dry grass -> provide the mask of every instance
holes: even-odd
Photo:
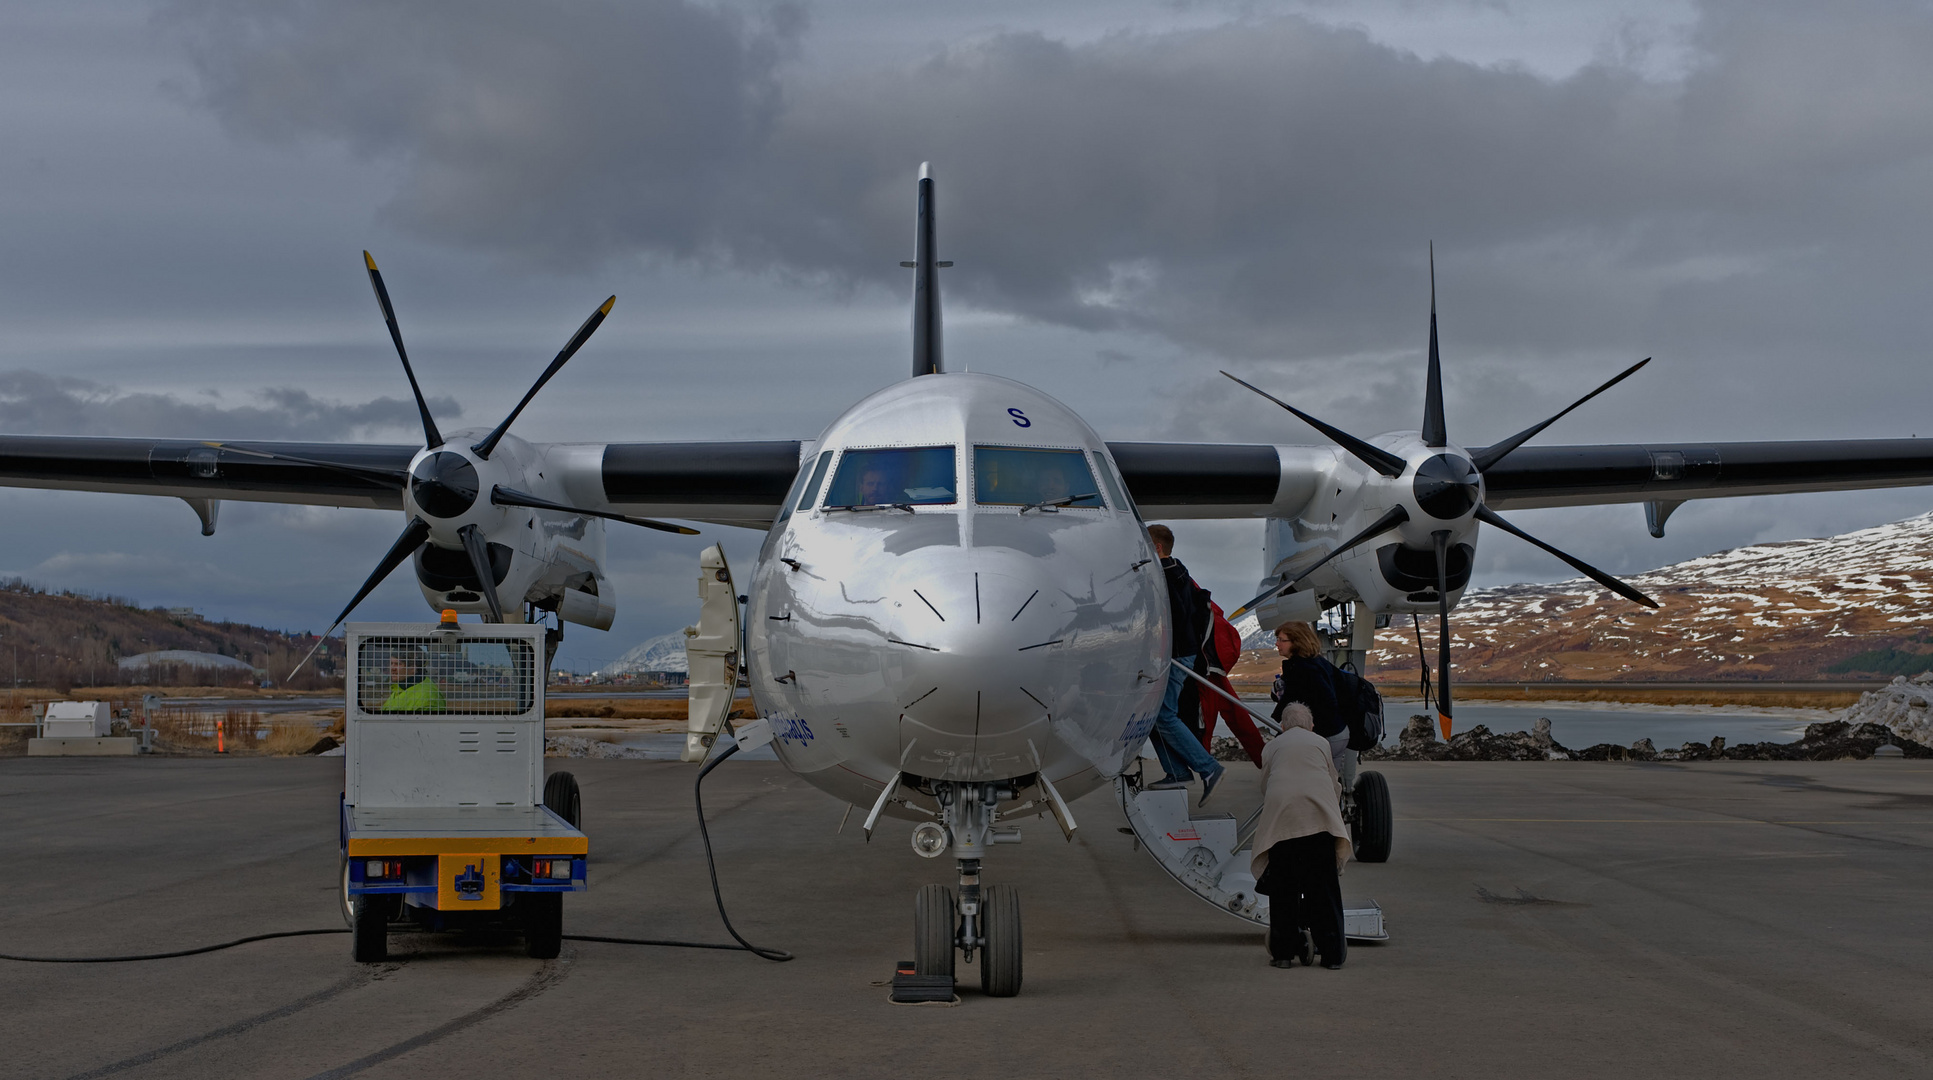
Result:
[[[307,753],[325,732],[324,725],[332,716],[328,713],[292,713],[266,716],[253,710],[236,707],[220,710],[201,710],[163,707],[155,711],[154,722],[157,731],[156,748],[164,752],[199,754],[216,752],[218,745],[229,755],[262,756],[293,756]],[[340,713],[334,713],[339,739]]]
[[[683,721],[688,718],[688,700],[683,698],[622,699],[559,697],[546,697],[545,718],[573,718],[615,720],[672,720]],[[750,697],[740,697],[734,700],[733,710],[749,717],[757,716]]]

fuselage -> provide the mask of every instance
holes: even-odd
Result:
[[[1041,392],[1005,378],[965,373],[923,376],[894,385],[859,402],[833,423],[805,458],[788,500],[765,540],[750,586],[746,628],[748,677],[759,712],[774,723],[776,751],[788,768],[844,801],[867,806],[897,774],[943,781],[1001,781],[1043,774],[1069,799],[1117,775],[1136,756],[1160,704],[1170,653],[1167,596],[1158,560],[1102,439],[1068,408]]]

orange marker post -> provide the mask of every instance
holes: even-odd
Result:
[[[217,731],[217,754],[225,754],[224,725],[224,721],[218,718],[216,723]]]

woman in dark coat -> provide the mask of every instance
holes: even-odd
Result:
[[[1330,742],[1336,767],[1346,786],[1352,785],[1355,778],[1355,755],[1346,748],[1349,735],[1347,717],[1342,713],[1337,695],[1335,678],[1341,674],[1321,653],[1321,643],[1312,626],[1306,623],[1290,622],[1276,629],[1276,645],[1284,659],[1273,697],[1277,700],[1273,718],[1280,724],[1283,708],[1292,703],[1302,703],[1310,709],[1314,732]]]

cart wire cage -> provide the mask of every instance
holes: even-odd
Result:
[[[383,635],[362,637],[356,646],[355,695],[358,712],[374,715],[524,715],[536,705],[536,651],[528,640],[435,632],[418,635]]]

